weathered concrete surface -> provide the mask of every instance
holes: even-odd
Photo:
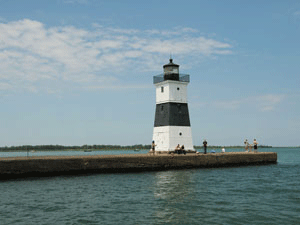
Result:
[[[228,153],[193,154],[181,155],[162,154],[153,156],[148,154],[120,155],[108,155],[86,156],[60,156],[30,157],[18,157],[0,158],[0,179],[8,179],[20,177],[41,176],[54,176],[67,174],[71,175],[92,173],[123,172],[131,172],[159,170],[206,167],[215,167],[238,166],[266,164],[277,162],[277,153],[269,152],[248,153],[244,152],[230,152]]]

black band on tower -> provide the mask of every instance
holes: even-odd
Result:
[[[154,127],[167,126],[190,126],[190,121],[189,116],[188,107],[187,103],[172,103],[168,102],[168,103],[157,104],[156,107],[156,111],[155,118]]]

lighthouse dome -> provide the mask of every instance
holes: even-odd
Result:
[[[169,63],[164,65],[163,67],[164,71],[164,80],[179,80],[179,65],[173,63],[173,59],[171,58],[170,57],[170,61]]]

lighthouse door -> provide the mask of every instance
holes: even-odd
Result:
[[[166,148],[166,143],[167,145],[166,140],[165,133],[163,132],[158,132],[157,135],[157,147],[158,151],[160,149],[162,150]]]

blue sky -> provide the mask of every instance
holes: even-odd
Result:
[[[300,1],[294,1],[155,1],[129,1],[61,0],[44,1],[36,0],[20,0],[8,1],[0,0],[0,146],[52,144],[71,145],[98,144],[118,144],[123,145],[150,144],[152,137],[155,107],[155,89],[152,83],[153,76],[162,73],[162,66],[167,63],[171,53],[175,63],[180,64],[180,72],[190,74],[191,81],[188,87],[189,108],[194,144],[199,146],[205,137],[211,145],[241,145],[246,137],[251,141],[256,137],[260,144],[279,146],[300,146],[300,66]]]

